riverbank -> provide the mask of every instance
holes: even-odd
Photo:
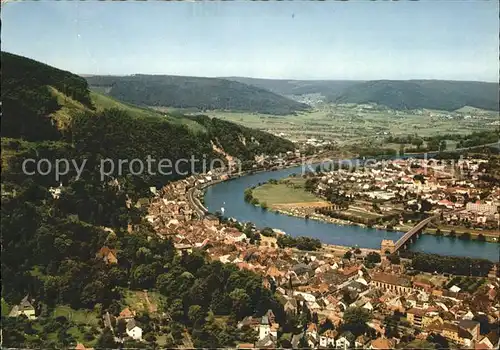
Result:
[[[468,233],[470,234],[470,238],[466,238],[468,239],[493,243],[500,243],[499,236],[500,236],[500,232],[496,231],[469,229],[465,227],[451,227],[439,224],[437,228],[427,228],[422,232],[425,234],[439,236],[443,236],[447,237],[460,239],[463,234]],[[438,228],[441,231],[438,235]],[[453,230],[456,234],[452,235]]]
[[[387,227],[384,225],[375,225],[369,226],[362,223],[355,222],[347,220],[340,219],[317,213],[306,214],[301,212],[290,209],[291,210],[281,209],[268,209],[269,211],[293,217],[300,218],[307,220],[314,220],[326,223],[334,224],[344,226],[354,226],[364,228],[372,228],[382,230],[387,230]],[[401,231],[400,227],[395,227],[391,230],[397,231]]]
[[[421,232],[426,235],[441,236],[452,238],[469,240],[482,241],[492,243],[500,243],[499,233],[494,231],[488,231],[468,229],[464,227],[455,227],[451,228],[444,226],[439,226],[436,228],[426,228]],[[339,219],[316,213],[310,214],[305,214],[298,211],[279,209],[268,210],[274,212],[284,215],[311,220],[315,220],[327,223],[346,226],[353,226],[365,228],[369,228],[365,224]],[[400,232],[407,232],[414,226],[402,224],[402,225],[393,227],[390,230]],[[388,230],[388,228],[384,225],[374,225],[369,227],[380,230]],[[461,237],[465,233],[470,233],[470,238]],[[438,229],[440,229],[441,234],[438,234]],[[454,236],[452,233],[454,231]]]
[[[380,250],[380,243],[385,239],[396,241],[401,237],[404,227],[398,225],[392,230],[388,230],[381,227],[377,229],[350,224],[345,222],[318,220],[304,220],[304,216],[298,217],[288,210],[281,212],[268,211],[244,201],[244,193],[245,189],[267,182],[271,179],[282,179],[301,171],[301,166],[296,166],[281,170],[260,172],[241,177],[235,177],[228,181],[224,181],[214,186],[210,186],[205,189],[204,204],[212,214],[220,210],[221,206],[225,208],[224,216],[233,218],[241,222],[252,222],[259,228],[271,227],[282,230],[292,237],[305,236],[319,239],[323,243],[339,246],[352,247],[357,245],[361,248]],[[483,258],[498,262],[498,244],[473,240],[452,239],[447,237],[439,237],[432,235],[423,235],[416,243],[410,246],[409,250],[441,255]]]
[[[336,218],[316,212],[318,208],[332,207],[332,204],[323,199],[318,197],[305,189],[306,179],[292,176],[281,180],[272,179],[256,187],[245,190],[245,200],[252,204],[265,210],[299,218],[315,220],[340,225],[351,225],[366,228],[368,225],[358,222],[345,219]],[[387,229],[385,225],[371,225],[370,227],[381,229]]]

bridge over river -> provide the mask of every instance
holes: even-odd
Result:
[[[413,234],[356,226],[342,225],[314,220],[307,220],[261,209],[244,200],[244,192],[246,188],[274,179],[284,178],[294,173],[300,173],[303,169],[299,167],[266,172],[262,172],[244,176],[210,186],[206,188],[203,204],[209,212],[214,213],[221,210],[221,206],[225,208],[224,216],[234,218],[241,222],[251,222],[260,228],[268,227],[280,229],[292,237],[305,236],[319,239],[324,243],[349,247],[358,246],[362,248],[380,249],[382,240],[392,240],[393,246],[405,235],[415,238]],[[398,249],[404,249],[405,244],[409,250],[434,254],[483,258],[498,262],[500,244],[473,240],[466,240],[454,239],[446,236],[420,235],[414,244],[409,244],[408,240]],[[199,216],[205,211],[200,207]],[[417,226],[416,232],[421,227]]]
[[[401,248],[406,249],[408,241],[413,240],[413,238],[417,238],[419,233],[428,225],[431,221],[439,216],[439,214],[428,217],[421,221],[414,226],[394,243],[394,241],[390,240],[383,240],[381,244],[381,251],[383,255],[387,250],[391,253],[398,252]]]

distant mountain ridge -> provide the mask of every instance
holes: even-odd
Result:
[[[91,88],[103,91],[112,97],[125,102],[145,106],[161,106],[181,108],[197,108],[201,110],[224,110],[252,112],[280,115],[292,114],[299,111],[305,111],[311,108],[306,104],[297,102],[283,96],[261,88],[234,81],[217,78],[211,78],[165,75],[148,75],[138,74],[124,77],[112,76],[91,76],[86,78]]]
[[[424,108],[446,110],[454,110],[467,106],[491,110],[498,110],[499,106],[498,87],[497,83],[465,81],[427,80],[380,80],[360,81],[338,80],[295,80],[267,79],[236,77],[226,77],[229,79],[269,90],[282,95],[321,94],[331,103],[354,103],[358,104],[373,103],[400,110]]]
[[[319,93],[325,96],[327,96],[333,93],[339,93],[350,87],[363,82],[364,81],[348,80],[305,80],[283,79],[266,79],[258,78],[236,77],[224,77],[223,79],[231,80],[265,89],[281,95],[295,95],[314,94]]]
[[[347,88],[341,93],[332,93],[326,98],[332,103],[374,103],[396,109],[402,110],[426,108],[452,111],[467,106],[490,110],[499,110],[499,96],[498,83],[433,80],[409,80],[405,81],[389,80],[376,80],[357,84]]]

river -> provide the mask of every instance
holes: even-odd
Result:
[[[234,218],[242,222],[252,222],[260,228],[267,227],[280,229],[292,236],[307,236],[320,239],[323,243],[347,246],[358,246],[364,248],[379,249],[382,239],[389,239],[396,241],[403,233],[355,226],[348,226],[294,217],[273,212],[265,211],[244,201],[244,190],[259,183],[274,179],[284,178],[294,173],[301,174],[301,166],[293,168],[263,172],[244,176],[216,184],[207,188],[204,199],[205,205],[210,212],[220,211],[221,207],[225,208],[224,216]],[[441,237],[430,235],[422,235],[415,244],[411,245],[410,250],[443,255],[462,256],[487,259],[499,262],[500,244],[470,240],[466,241],[455,238]]]

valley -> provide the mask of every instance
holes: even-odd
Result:
[[[294,141],[305,142],[310,139],[324,140],[334,142],[340,146],[361,143],[395,148],[399,151],[399,145],[384,142],[388,136],[396,136],[417,135],[421,137],[431,137],[446,134],[454,134],[465,135],[475,132],[491,130],[499,127],[498,112],[465,108],[452,112],[433,110],[422,110],[408,111],[394,110],[374,105],[340,105],[324,103],[315,106],[313,112],[304,112],[293,115],[279,116],[251,113],[244,113],[217,111],[207,111],[207,115],[276,134]],[[450,139],[447,143],[447,149],[451,150],[455,148],[456,142]]]
[[[99,349],[158,348],[298,349],[353,348],[494,348],[499,338],[493,327],[499,316],[499,268],[500,176],[498,102],[498,83],[440,80],[324,80],[264,79],[230,76],[241,61],[251,66],[255,47],[238,58],[235,50],[219,61],[209,56],[226,50],[189,50],[194,33],[210,32],[200,16],[194,16],[204,28],[191,25],[178,36],[183,42],[168,46],[165,62],[183,58],[176,70],[163,61],[149,45],[149,40],[131,45],[136,34],[123,35],[135,21],[113,27],[112,45],[97,40],[110,34],[102,30],[86,51],[93,59],[55,60],[38,52],[31,56],[55,65],[2,51],[1,225],[2,233],[2,319],[0,346],[11,348]],[[102,69],[93,50],[104,52],[123,36],[122,53],[103,54],[112,65]],[[78,22],[91,16],[79,7],[74,45],[64,47],[68,52],[89,38]],[[275,60],[297,58],[285,52],[253,62],[256,74]],[[154,43],[162,42],[189,20],[185,18],[174,28],[163,28]],[[213,68],[222,62],[225,67],[217,73],[196,69],[197,65]],[[211,46],[239,36],[229,35],[205,42]],[[143,69],[154,73],[136,74]]]

